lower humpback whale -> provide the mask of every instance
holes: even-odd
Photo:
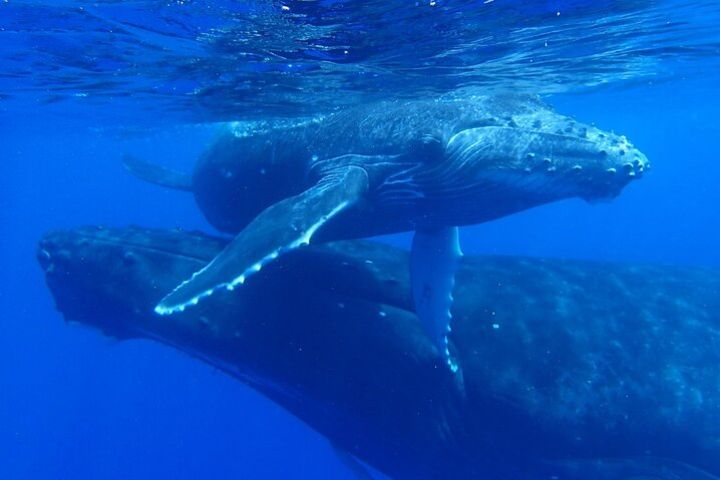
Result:
[[[192,181],[167,170],[160,172],[138,162],[127,162],[131,170],[155,182],[193,190],[209,218],[238,235],[220,254],[170,291],[155,307],[158,314],[179,312],[221,289],[234,289],[278,257],[310,243],[365,237],[392,232],[415,231],[411,257],[413,294],[416,310],[427,335],[453,368],[446,336],[450,323],[451,292],[459,250],[457,226],[480,223],[554,201],[574,197],[590,200],[614,197],[631,181],[648,169],[647,158],[625,139],[558,114],[534,96],[498,95],[415,101],[382,102],[351,108],[307,124],[236,138],[223,138],[199,164]]]
[[[165,290],[222,250],[226,242],[199,234],[139,229],[120,230],[87,228],[45,235],[37,253],[57,305],[66,318],[88,324],[118,338],[152,338],[202,359],[243,381],[293,413],[340,448],[396,479],[420,480],[488,478],[506,480],[718,480],[720,473],[720,295],[720,272],[706,269],[499,257],[463,257],[456,277],[453,337],[464,373],[465,387],[461,392],[448,369],[439,368],[433,346],[415,319],[405,252],[370,242],[340,242],[299,250],[270,265],[242,290],[215,295],[211,300],[162,321],[150,309]]]

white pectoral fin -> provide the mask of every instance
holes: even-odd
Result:
[[[160,314],[169,314],[184,310],[187,306],[194,305],[220,288],[232,289],[241,284],[250,276],[257,272],[266,264],[285,253],[310,243],[312,236],[330,219],[356,202],[367,190],[367,174],[362,168],[348,167],[324,179],[316,185],[297,196],[288,198],[269,207],[259,215],[216,257],[205,267],[177,287],[156,306],[155,311]]]
[[[417,230],[413,239],[411,254],[411,276],[412,290],[416,313],[420,319],[425,330],[445,360],[453,371],[457,371],[457,366],[450,357],[447,336],[450,330],[451,308],[453,301],[452,292],[455,281],[455,274],[459,260],[462,255],[459,244],[458,227],[445,227],[431,230]]]

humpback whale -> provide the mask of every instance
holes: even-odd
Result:
[[[59,311],[68,319],[90,325],[120,339],[151,338],[189,353],[242,380],[294,414],[343,450],[396,479],[421,480],[487,478],[510,480],[548,479],[569,480],[718,480],[720,473],[720,349],[720,271],[707,269],[505,257],[465,257],[460,261],[454,293],[452,337],[464,372],[465,389],[461,393],[450,370],[438,367],[434,346],[421,327],[414,312],[406,252],[367,241],[336,242],[301,249],[280,258],[239,291],[219,293],[196,307],[160,321],[151,311],[164,291],[217,255],[227,242],[200,234],[163,230],[85,228],[47,234],[39,244],[38,257]]]
[[[426,331],[441,356],[456,370],[447,341],[455,266],[461,254],[457,226],[484,222],[550,202],[577,196],[590,201],[613,197],[649,167],[646,157],[624,138],[558,114],[534,96],[500,95],[411,101],[388,101],[351,108],[311,122],[241,137],[226,136],[202,158],[192,179],[130,159],[127,167],[143,178],[173,187],[192,190],[209,219],[221,228],[238,233],[234,240],[211,261],[176,286],[154,308],[159,315],[180,312],[220,289],[232,290],[280,256],[310,243],[359,238],[404,231],[415,231],[410,260],[415,308]]]

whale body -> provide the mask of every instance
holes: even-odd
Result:
[[[159,319],[150,309],[168,288],[224,249],[226,241],[194,233],[139,229],[86,229],[49,233],[39,244],[38,257],[57,305],[66,318],[88,324],[118,338],[150,338],[178,348],[231,374],[284,407],[346,452],[394,478],[410,480],[488,478],[507,480],[549,479],[570,480],[710,480],[720,476],[720,316],[720,272],[711,269],[504,257],[463,257],[455,286],[453,341],[465,375],[462,389],[438,358],[414,311],[406,252],[376,243],[357,241],[332,243],[291,252],[262,271],[242,290],[219,293],[193,309]]]
[[[451,320],[452,288],[456,265],[461,254],[457,227],[485,222],[554,201],[576,197],[591,201],[615,197],[631,181],[640,177],[650,167],[646,157],[626,139],[556,113],[536,97],[525,95],[497,95],[380,102],[343,110],[315,121],[239,137],[225,136],[201,159],[191,180],[181,181],[176,174],[155,171],[138,162],[128,162],[129,168],[146,179],[193,190],[202,209],[217,227],[237,233],[235,239],[207,264],[174,287],[156,306],[155,311],[166,316],[197,304],[219,290],[241,288],[249,278],[286,253],[310,244],[414,230],[411,260],[413,302],[426,334],[454,371],[461,366],[452,360],[447,336]]]

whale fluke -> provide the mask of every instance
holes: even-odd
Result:
[[[191,191],[193,187],[191,176],[187,173],[152,163],[146,161],[130,155],[124,155],[122,161],[124,168],[136,177],[147,182],[168,188],[187,191]]]

